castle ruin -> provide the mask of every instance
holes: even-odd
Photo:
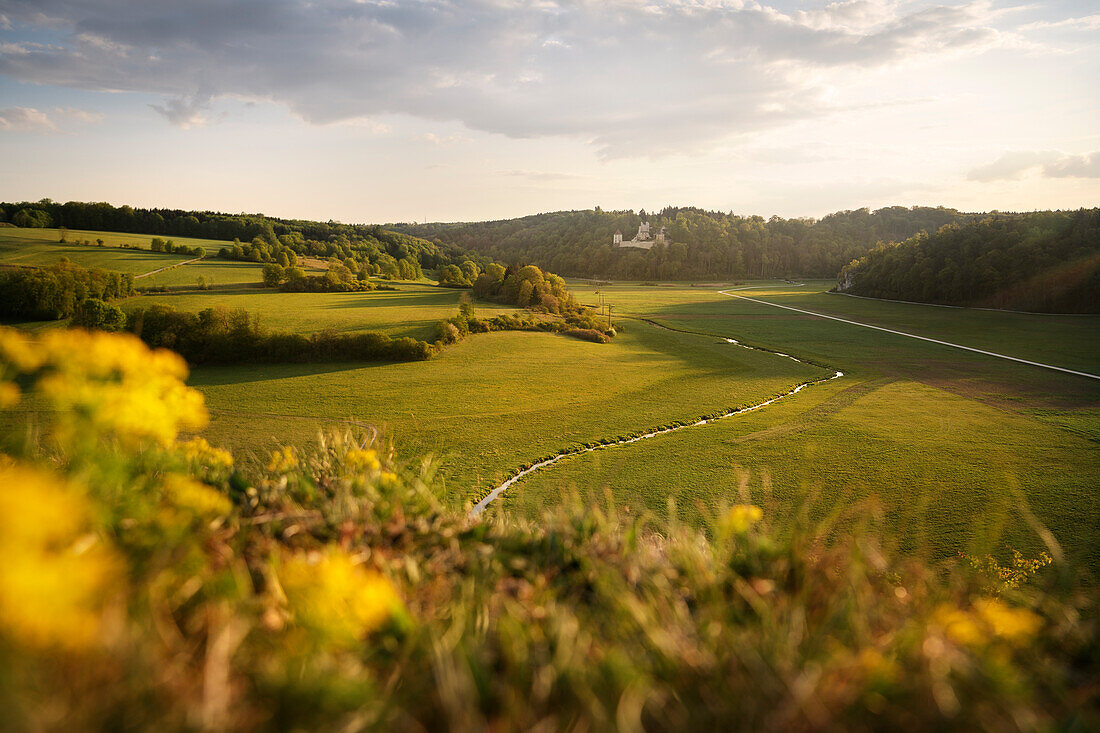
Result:
[[[630,247],[649,250],[657,243],[668,244],[666,228],[662,226],[658,231],[655,236],[651,236],[649,221],[643,221],[639,226],[638,230],[634,238],[628,241],[624,241],[621,231],[617,230],[613,236],[613,245],[620,247]]]

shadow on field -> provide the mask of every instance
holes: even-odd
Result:
[[[392,366],[395,362],[338,362],[334,363],[288,364],[256,364],[194,367],[188,382],[189,386],[196,387],[242,384],[280,379],[309,376],[357,370],[364,370]]]
[[[1029,409],[1088,409],[1100,407],[1100,381],[1009,361],[798,313],[780,311],[761,304],[730,298],[710,302],[697,302],[666,306],[646,317],[667,325],[738,339],[746,344],[768,348],[830,365],[847,373],[856,372],[915,381],[1016,413]]]

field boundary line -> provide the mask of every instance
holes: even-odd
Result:
[[[181,267],[188,264],[202,260],[205,258],[201,256],[185,261],[176,263],[148,272],[136,275],[134,275],[134,279],[146,277],[167,270],[177,267]]]
[[[1083,377],[1100,380],[1100,375],[1089,373],[1002,354],[994,352],[927,337],[839,317],[770,302],[742,295],[729,291],[716,291],[721,295],[738,298],[756,303],[857,326],[876,330],[984,355]]]
[[[1100,317],[1098,313],[1056,313],[1025,311],[1008,309],[953,305],[873,297],[869,296],[861,296],[845,292],[830,290],[824,292],[829,295],[840,295],[853,298],[876,301],[963,310],[1043,316]]]

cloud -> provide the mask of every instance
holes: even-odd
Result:
[[[175,125],[203,125],[210,102],[222,97],[277,102],[308,122],[324,124],[383,114],[405,114],[432,121],[459,121],[471,129],[521,138],[566,134],[591,142],[604,157],[666,154],[706,148],[719,140],[822,114],[828,77],[1009,45],[1014,40],[994,28],[988,2],[923,6],[885,0],[840,1],[813,12],[785,13],[766,5],[738,0],[566,0],[532,3],[509,0],[259,0],[132,3],[114,0],[4,0],[5,15],[17,26],[48,28],[62,41],[49,44],[18,42],[0,45],[0,72],[19,81],[84,89],[156,93],[168,99],[153,108]]]
[[[151,108],[164,117],[172,124],[185,129],[204,126],[208,120],[206,113],[210,105],[210,97],[205,95],[195,95],[189,98],[177,98],[167,100],[164,105],[149,104]]]
[[[533,182],[548,183],[566,181],[573,181],[585,178],[585,176],[574,174],[556,172],[525,170],[508,170],[498,172],[499,175],[511,177],[524,178]]]
[[[1037,172],[1048,178],[1100,178],[1100,152],[1080,155],[1067,155],[1057,151],[1008,151],[996,160],[989,164],[972,169],[967,175],[968,179],[973,181],[988,182],[996,180],[1015,180]]]
[[[44,112],[34,108],[22,107],[0,108],[0,131],[42,133],[59,133],[71,124],[85,124],[97,122],[102,119],[102,114],[71,108],[55,108],[49,112]]]
[[[1058,21],[1037,21],[1020,26],[1019,30],[1023,31],[1036,30],[1054,30],[1087,31],[1100,30],[1100,13],[1093,15],[1063,19]]]

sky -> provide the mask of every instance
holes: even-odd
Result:
[[[1100,0],[938,2],[870,0],[832,2],[693,0],[0,0],[0,200],[47,198],[365,223],[489,220],[564,209],[658,209],[666,205],[695,206],[744,214],[818,217],[837,210],[894,205],[944,205],[975,212],[1100,206]]]

